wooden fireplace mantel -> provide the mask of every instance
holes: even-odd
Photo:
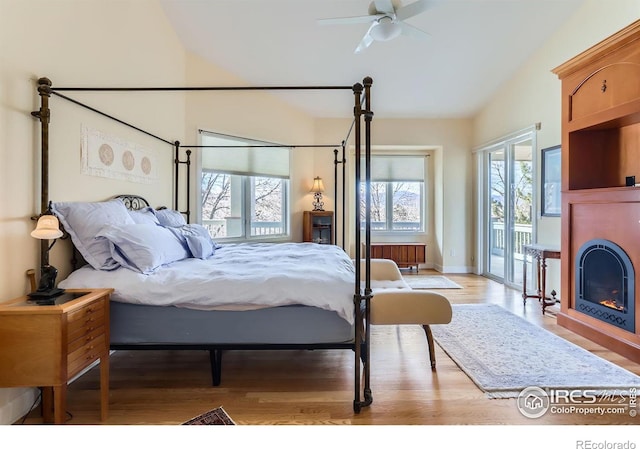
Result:
[[[638,328],[640,321],[640,307],[635,307],[636,331],[630,332],[575,310],[576,284],[576,254],[584,243],[593,239],[606,239],[622,247],[633,263],[636,279],[640,281],[640,187],[635,183],[640,183],[640,19],[553,70],[562,82],[562,175],[561,253],[561,310],[557,317],[559,324],[640,364],[640,336]],[[636,303],[640,292],[640,282],[636,281],[633,299]]]

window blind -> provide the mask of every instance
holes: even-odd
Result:
[[[425,156],[371,156],[371,180],[377,182],[423,182],[425,179],[424,174],[425,160]]]
[[[251,176],[263,176],[289,179],[289,173],[290,147],[251,147],[251,145],[270,145],[269,143],[223,135],[202,131],[201,141],[203,146],[211,146],[215,148],[202,148],[202,169],[231,174]]]

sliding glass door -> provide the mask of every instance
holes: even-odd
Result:
[[[522,286],[523,245],[533,242],[534,226],[533,171],[533,140],[532,131],[486,148],[484,152],[485,170],[485,182],[484,189],[486,198],[484,216],[486,232],[484,238],[484,274],[512,286]]]
[[[506,220],[507,192],[505,191],[506,181],[506,164],[505,149],[501,147],[494,150],[488,153],[489,170],[488,177],[489,209],[487,212],[489,221],[488,224],[488,248],[490,249],[487,260],[488,274],[501,280],[505,278],[505,251]]]

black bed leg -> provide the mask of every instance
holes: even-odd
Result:
[[[216,349],[209,350],[211,369],[212,378],[213,382],[213,386],[219,386],[221,382],[221,374],[222,350]]]

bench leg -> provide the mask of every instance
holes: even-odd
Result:
[[[433,338],[431,330],[429,326],[429,325],[424,324],[423,327],[424,330],[426,335],[428,345],[429,353],[431,368],[434,369],[436,368],[435,350]]]

